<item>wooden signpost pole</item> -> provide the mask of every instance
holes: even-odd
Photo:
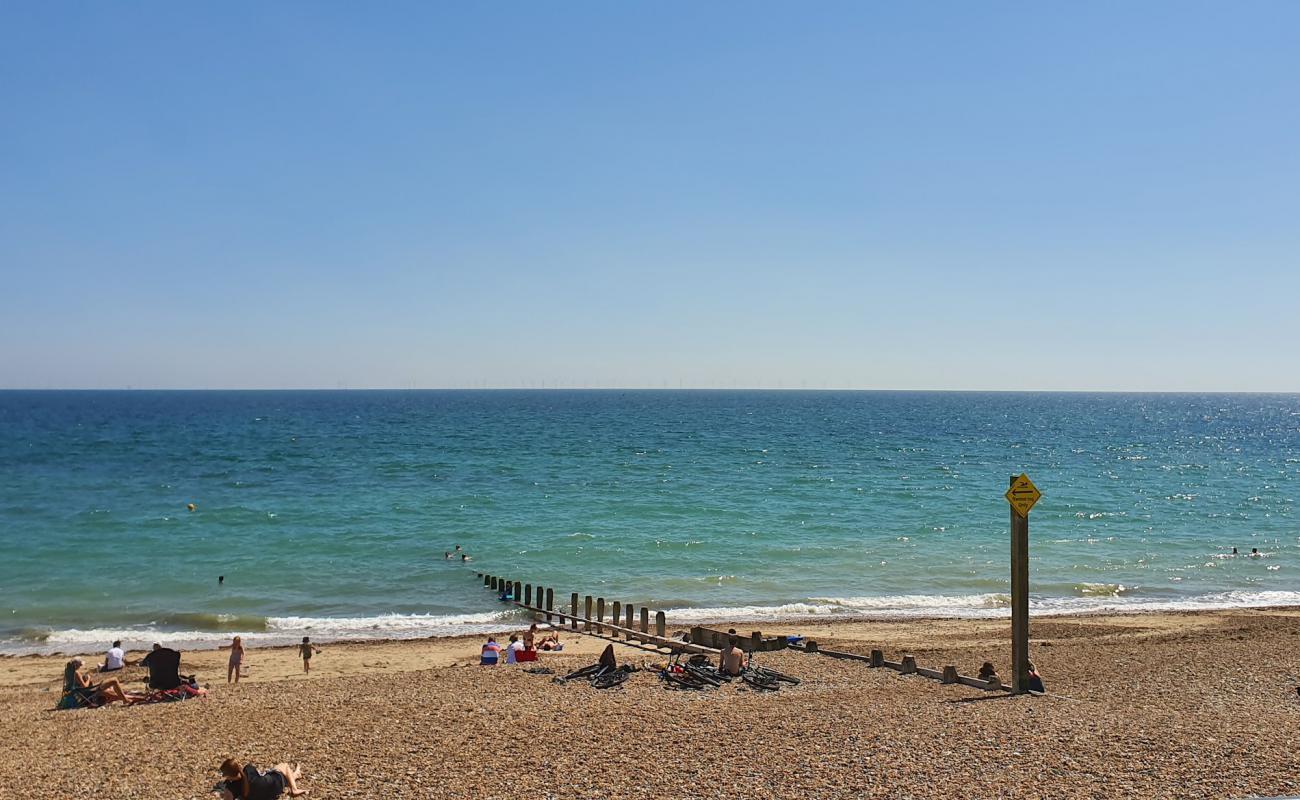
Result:
[[[1012,692],[1017,693],[1029,691],[1029,614],[1028,609],[1029,587],[1029,530],[1028,515],[1030,510],[1041,497],[1041,493],[1025,473],[1010,478],[1010,486],[1005,496],[1010,505],[1012,620]]]
[[[1029,571],[1028,538],[1029,525],[1027,512],[1022,514],[1013,503],[1010,510],[1011,554],[1011,589],[1013,692],[1020,693],[1028,691],[1029,657],[1029,624],[1028,601]],[[1011,488],[1015,487],[1020,476],[1011,476]]]

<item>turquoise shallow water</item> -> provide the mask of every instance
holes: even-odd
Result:
[[[420,636],[484,630],[502,625],[503,609],[471,576],[477,569],[670,610],[674,620],[844,614],[1007,614],[1007,475],[1026,470],[1045,494],[1031,516],[1033,608],[1048,611],[1300,604],[1300,530],[1294,508],[1300,481],[1300,396],[834,392],[433,391],[429,392],[0,392],[0,652],[97,649],[113,638],[209,643],[237,631],[260,643],[297,637]],[[475,557],[473,564],[447,563],[441,554],[458,543]]]

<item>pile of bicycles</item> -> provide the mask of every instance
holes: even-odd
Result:
[[[594,664],[574,671],[562,677],[557,677],[552,680],[558,683],[567,683],[575,681],[586,681],[594,688],[599,689],[609,689],[618,687],[625,683],[636,668],[630,665],[626,665],[614,667],[600,664]]]
[[[730,683],[737,678],[754,690],[763,691],[777,691],[782,684],[793,686],[800,683],[799,679],[774,670],[752,665],[745,667],[738,676],[729,675],[716,668],[703,655],[695,655],[683,661],[679,652],[665,669],[659,673],[667,688],[682,690],[702,690],[719,687],[724,683]]]

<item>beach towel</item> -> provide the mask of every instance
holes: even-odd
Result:
[[[206,691],[189,684],[181,684],[178,688],[167,690],[155,690],[143,698],[132,701],[132,705],[182,701],[195,697],[201,697],[206,695]]]

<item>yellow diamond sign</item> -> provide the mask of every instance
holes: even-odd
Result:
[[[1042,495],[1026,474],[1021,474],[1014,481],[1005,496],[1008,501],[1018,514],[1025,517]]]

